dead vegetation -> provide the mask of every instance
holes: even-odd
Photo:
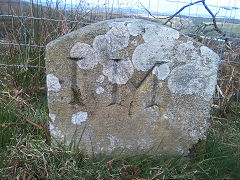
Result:
[[[73,151],[63,146],[52,146],[49,138],[48,125],[49,121],[45,85],[44,48],[47,43],[54,39],[81,27],[91,22],[95,22],[106,18],[123,17],[122,13],[108,15],[101,11],[85,11],[84,4],[80,10],[65,13],[57,6],[43,6],[31,3],[23,4],[24,8],[20,10],[19,2],[2,4],[6,1],[0,0],[0,10],[2,14],[11,14],[15,16],[22,16],[24,10],[24,15],[30,17],[36,17],[41,19],[14,17],[0,17],[0,23],[1,43],[12,43],[16,45],[8,45],[0,44],[0,62],[10,66],[0,66],[0,179],[126,179],[221,179],[225,178],[239,179],[240,164],[238,160],[240,156],[239,147],[239,131],[240,118],[239,114],[240,106],[239,102],[233,101],[234,94],[240,90],[240,49],[239,40],[217,41],[215,37],[208,39],[202,37],[201,31],[195,31],[194,38],[219,53],[225,62],[220,64],[218,85],[221,90],[217,89],[215,103],[220,107],[212,112],[211,127],[206,142],[201,144],[200,150],[196,148],[194,156],[189,159],[181,156],[175,157],[154,157],[144,154],[125,157],[120,155],[116,158],[108,157],[99,157],[90,158],[77,149]],[[188,27],[186,18],[173,17],[173,27],[183,31]],[[32,69],[29,65],[38,67]],[[190,26],[195,25],[193,20]],[[53,21],[49,19],[55,19],[60,21]]]

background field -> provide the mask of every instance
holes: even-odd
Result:
[[[87,9],[83,0],[78,9],[63,9],[61,5],[50,2],[46,6],[39,3],[0,0],[0,132],[0,179],[122,179],[240,179],[240,104],[235,93],[239,92],[240,68],[240,44],[239,35],[240,21],[236,19],[218,18],[217,21],[220,28],[224,24],[222,31],[227,31],[228,41],[220,34],[215,31],[203,33],[213,27],[205,26],[212,22],[212,18],[179,16],[174,18],[168,25],[185,33],[208,46],[220,55],[225,62],[220,64],[218,79],[218,85],[211,114],[211,126],[206,140],[200,142],[191,149],[188,156],[168,156],[160,155],[154,158],[146,153],[124,156],[119,153],[113,152],[111,156],[105,156],[99,157],[94,154],[90,157],[76,147],[74,143],[67,147],[60,144],[54,146],[49,135],[49,122],[46,93],[44,52],[46,44],[52,40],[90,23],[106,19],[121,17],[128,17],[143,18],[162,23],[167,19],[156,19],[141,11],[128,10],[124,9],[117,10],[102,8]],[[167,17],[165,13],[157,18]]]

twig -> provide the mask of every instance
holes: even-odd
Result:
[[[142,7],[146,10],[149,15],[155,18],[157,18],[155,16],[151,14],[151,12],[139,1],[141,0],[138,0],[138,1]]]
[[[38,128],[39,128],[39,129],[44,131],[49,141],[51,138],[52,137],[50,137],[48,129],[44,126],[43,125],[39,125],[27,119],[26,118],[26,122],[27,122],[32,125]]]
[[[146,10],[149,15],[156,19],[167,19],[165,18],[158,18],[153,15],[140,1],[140,0],[137,1],[141,4],[140,5],[145,9],[143,10]]]
[[[198,24],[197,30],[196,28],[195,33],[201,33],[199,32],[204,30],[207,31],[205,29],[209,26],[213,26],[213,24],[209,24],[203,23],[199,25]]]
[[[27,119],[26,118],[26,122],[27,122],[32,125],[42,130],[43,130],[45,129],[41,126]]]
[[[202,3],[205,8],[212,17],[213,24],[214,28],[218,33],[223,35],[223,36],[227,35],[221,31],[218,27],[216,23],[216,15],[214,15],[210,9],[208,7],[205,2],[205,0],[202,0]]]
[[[163,24],[165,25],[170,21],[178,14],[186,8],[199,3],[201,3],[205,0],[199,0],[201,1],[192,2],[194,3],[189,3],[189,4],[184,6],[179,10],[171,16],[168,18],[168,20]]]
[[[192,2],[186,5],[181,8],[175,13],[172,16],[168,17],[166,22],[162,24],[166,25],[169,22],[176,16],[186,8],[197,4],[200,3],[202,3],[204,7],[208,12],[211,15],[213,24],[212,25],[214,26],[214,30],[218,32],[220,34],[224,36],[226,36],[226,33],[222,32],[221,28],[220,30],[216,23],[216,16],[218,13],[218,12],[214,15],[210,9],[208,7],[205,2],[205,0],[198,0],[200,1]],[[141,5],[148,13],[151,16],[155,18],[157,18],[153,15],[152,15],[150,11],[138,0],[138,1]],[[227,41],[227,38],[224,40]],[[165,19],[167,18],[162,18]]]

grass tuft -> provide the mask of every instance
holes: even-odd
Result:
[[[45,83],[45,68],[27,68],[27,65],[38,66],[44,67],[44,48],[33,47],[7,46],[1,47],[2,63],[11,64],[20,64],[25,66],[24,68],[14,67],[0,67],[0,179],[97,179],[240,179],[240,102],[232,101],[232,96],[235,90],[239,90],[239,82],[234,82],[239,79],[240,70],[237,65],[221,64],[219,75],[222,78],[226,78],[235,81],[223,81],[218,83],[224,93],[225,97],[222,101],[218,101],[219,109],[214,109],[212,113],[211,124],[209,132],[205,141],[201,141],[191,150],[189,156],[169,156],[165,155],[151,156],[146,153],[125,156],[116,150],[110,155],[94,156],[90,157],[79,150],[78,146],[81,139],[77,142],[73,139],[70,147],[66,147],[60,144],[52,144],[49,134],[48,126],[49,122]],[[56,22],[41,20],[17,19],[9,18],[0,21],[1,38],[6,42],[25,43],[25,39],[24,34],[27,34],[26,43],[43,46],[52,40],[83,26],[83,24],[75,23]],[[88,22],[98,21],[104,19],[105,13],[98,16],[91,11],[91,18],[84,9],[84,4],[80,4],[81,9],[75,12],[68,12],[64,13],[57,5],[53,6],[50,1],[48,6],[37,5],[33,3],[21,2],[25,4],[23,11],[29,16],[42,17],[52,19],[70,19]],[[201,41],[206,44],[211,48],[217,51],[220,46],[223,51],[223,59],[239,61],[240,48],[230,41],[223,46],[211,40]],[[21,11],[18,6],[14,7],[7,5],[10,14],[21,15]],[[73,89],[74,103],[80,103],[81,99],[77,91]]]
[[[82,152],[73,145],[70,149],[60,145],[52,145],[46,142],[47,137],[43,130],[33,126],[28,123],[24,123],[23,120],[18,118],[16,110],[6,111],[1,110],[1,124],[10,122],[15,123],[21,122],[22,125],[12,124],[6,127],[1,135],[1,144],[0,175],[1,179],[18,178],[55,179],[77,179],[81,178],[88,179],[180,179],[220,179],[227,178],[240,179],[240,143],[239,134],[240,130],[239,125],[240,121],[239,116],[234,115],[231,119],[219,118],[215,115],[212,119],[211,128],[207,136],[206,141],[202,141],[195,149],[194,155],[190,156],[179,156],[167,155],[151,156],[145,153],[134,155],[125,156],[120,154],[112,156],[101,155],[103,156],[90,157]],[[30,111],[31,115],[34,112],[39,118],[40,112]],[[42,121],[34,121],[39,124]],[[237,109],[240,110],[240,104]]]

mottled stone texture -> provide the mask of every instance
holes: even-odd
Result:
[[[97,153],[109,153],[116,149],[123,149],[127,152],[140,152],[152,148],[151,153],[187,153],[189,148],[200,139],[204,139],[208,126],[209,112],[215,87],[219,57],[213,51],[190,38],[168,27],[148,21],[133,19],[118,19],[96,23],[80,29],[49,43],[46,50],[46,63],[48,96],[49,116],[51,120],[50,128],[51,136],[57,140],[69,144],[72,140],[81,138],[80,147],[88,152],[93,151]]]

